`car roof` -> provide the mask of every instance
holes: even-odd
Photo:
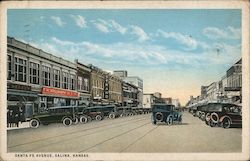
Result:
[[[93,106],[85,108],[86,109],[90,109],[101,108],[114,107],[116,106],[114,105],[106,105],[104,106]]]
[[[58,106],[54,107],[47,108],[49,109],[62,109],[69,108],[73,108],[86,107],[84,106]]]

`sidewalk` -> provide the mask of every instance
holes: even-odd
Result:
[[[7,130],[22,129],[25,128],[30,128],[29,122],[22,122],[24,123],[19,123],[19,127],[7,127]]]

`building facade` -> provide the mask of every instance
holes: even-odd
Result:
[[[75,60],[75,62],[77,65],[77,89],[80,94],[80,98],[78,102],[78,105],[85,105],[89,106],[91,102],[92,99],[91,94],[91,84],[90,86],[91,80],[91,71],[90,67],[81,63],[77,60]]]
[[[137,87],[138,87],[138,98],[139,102],[138,107],[142,108],[143,106],[144,108],[143,103],[143,80],[140,78],[136,76],[129,76],[127,77],[126,77],[123,79],[124,81],[133,85]]]
[[[138,92],[138,87],[135,86],[131,84],[124,82],[123,83],[123,106],[136,107],[137,107],[139,103],[138,96],[139,90]]]
[[[7,88],[8,110],[11,110],[15,112],[18,112],[26,117],[30,117],[33,113],[41,113],[47,110],[47,108],[54,106],[60,106],[75,105],[79,99],[80,95],[77,89],[77,68],[76,64],[63,59],[52,55],[34,47],[10,37],[7,37]]]

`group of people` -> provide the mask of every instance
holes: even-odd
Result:
[[[22,109],[7,109],[7,127],[19,127],[19,126],[20,121],[21,123],[25,121],[25,119],[24,114]]]

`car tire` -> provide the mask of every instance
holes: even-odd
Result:
[[[71,121],[73,120],[67,117],[65,118],[64,118],[62,122],[64,126],[71,126],[73,121]]]
[[[87,116],[88,122],[91,122],[93,120],[91,116]]]
[[[223,119],[222,123],[222,127],[225,128],[230,128],[231,124],[231,123],[230,119],[226,117],[226,118]]]
[[[75,117],[72,121],[72,123],[76,125],[76,123],[77,125],[79,121],[78,117]]]
[[[32,119],[30,122],[30,127],[33,128],[37,128],[39,125],[40,124],[38,120],[36,119]]]
[[[80,123],[84,124],[88,122],[88,118],[85,116],[81,116],[79,120],[80,120]]]
[[[95,120],[100,121],[103,119],[101,115],[96,115]]]
[[[167,125],[172,125],[173,123],[173,117],[171,116],[169,117],[168,117],[166,121]]]
[[[157,112],[155,115],[155,119],[157,122],[161,122],[163,119],[163,114],[161,112]]]
[[[205,116],[205,120],[207,123],[210,119],[210,113],[207,113]]]
[[[210,128],[211,127],[215,127],[216,125],[217,124],[212,121],[209,121]]]
[[[109,115],[109,119],[115,119],[115,113],[110,113]]]
[[[219,117],[217,113],[213,112],[210,117],[211,119],[215,124],[219,122]]]

